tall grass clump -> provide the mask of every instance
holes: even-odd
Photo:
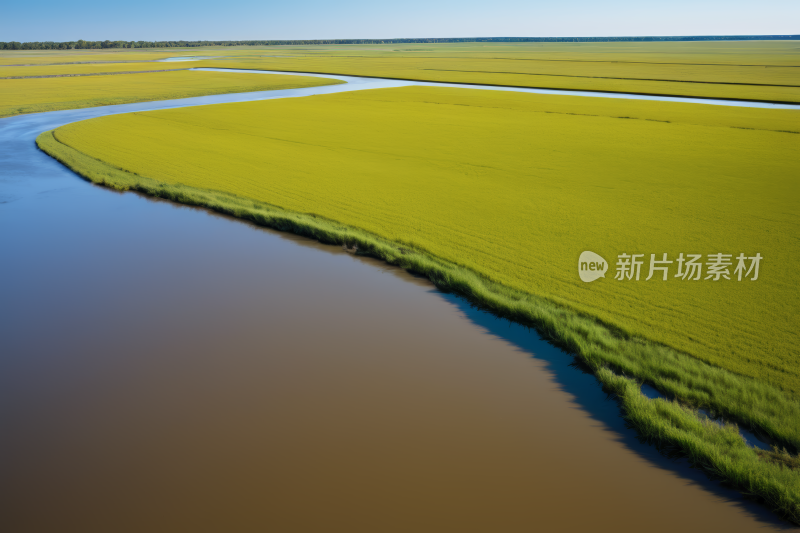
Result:
[[[241,56],[204,61],[202,66],[348,75],[450,83],[597,91],[672,96],[733,99],[772,102],[800,103],[800,63],[794,42],[716,43],[596,43],[573,46],[563,43],[501,45],[497,43],[476,46],[452,47],[436,44],[429,50],[421,51],[372,48],[355,53],[345,50],[319,50],[310,55],[306,50],[286,51],[279,57]]]

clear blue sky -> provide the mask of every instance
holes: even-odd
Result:
[[[326,2],[318,0],[274,1],[241,0],[215,1],[162,0],[116,1],[102,0],[42,0],[35,2],[4,0],[0,12],[0,41],[139,40],[207,40],[366,38],[499,36],[589,36],[735,34],[800,34],[800,0],[673,0],[669,1],[625,0],[592,1],[588,0],[497,0],[485,1],[463,0],[411,0],[382,2],[374,0],[345,0]]]

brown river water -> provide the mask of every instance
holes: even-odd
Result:
[[[790,525],[682,463],[668,460],[624,428],[615,402],[606,398],[593,378],[569,366],[571,358],[541,341],[533,332],[486,314],[396,268],[299,237],[266,230],[200,210],[91,186],[42,154],[30,155],[37,167],[13,166],[11,158],[23,148],[11,143],[0,150],[0,248],[0,532],[488,532],[740,532],[789,530]]]

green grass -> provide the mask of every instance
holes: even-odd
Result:
[[[465,43],[381,45],[325,45],[192,48],[188,49],[132,50],[0,51],[0,65],[59,65],[49,70],[60,73],[77,70],[68,63],[93,61],[114,62],[145,61],[183,55],[217,56],[221,58],[201,63],[207,66],[314,72],[453,82],[660,94],[789,102],[800,102],[800,60],[796,41],[706,42],[533,43]],[[33,67],[0,67],[0,75],[4,69],[12,75],[33,75],[16,72],[26,68],[33,72]],[[93,71],[96,67],[87,67],[82,70]],[[183,63],[176,66],[196,66]]]
[[[226,73],[194,71],[174,71],[169,72],[126,74],[116,75],[21,79],[0,79],[0,117],[21,114],[159,100],[194,97],[215,94],[311,87],[341,83],[340,81],[320,78],[259,74]],[[109,65],[76,65],[66,70],[78,72],[94,70],[108,72]],[[182,68],[183,63],[148,63],[148,70]],[[30,68],[32,72],[48,71],[46,67],[14,67],[13,71],[18,73],[21,69]],[[130,65],[114,65],[115,68],[130,69]],[[144,68],[140,62],[134,70]]]
[[[800,444],[797,422],[800,418],[800,405],[775,387],[712,366],[662,345],[629,335],[551,301],[501,285],[465,267],[436,258],[425,252],[316,215],[288,211],[272,205],[224,192],[167,183],[121,170],[86,155],[58,141],[51,131],[36,139],[42,149],[91,181],[121,190],[133,190],[187,204],[202,206],[265,226],[296,233],[328,243],[357,246],[359,251],[428,277],[443,290],[454,291],[494,313],[534,327],[551,342],[576,355],[595,374],[606,390],[619,398],[626,419],[642,438],[670,454],[688,457],[694,465],[746,493],[760,498],[779,514],[800,524],[800,470],[794,468],[797,458],[781,453],[764,454],[747,447],[733,426],[721,427],[699,418],[687,405],[704,406],[762,431],[795,448]],[[640,393],[639,383],[647,381],[678,401],[649,400]]]
[[[17,65],[43,65],[72,64],[80,62],[120,62],[153,61],[170,57],[189,55],[216,55],[220,52],[196,54],[196,49],[185,49],[116,49],[98,50],[94,49],[80,50],[22,50],[18,51],[6,50],[0,51],[0,66]]]
[[[150,62],[94,63],[81,63],[62,65],[52,65],[10,66],[0,67],[0,79],[4,78],[50,76],[69,76],[95,74],[114,74],[122,72],[146,72],[158,70],[169,70],[186,69],[192,67],[191,63],[178,62],[172,63]]]

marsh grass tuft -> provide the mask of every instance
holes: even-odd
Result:
[[[800,456],[791,454],[784,448],[780,448],[774,445],[772,450],[764,450],[758,451],[759,456],[763,459],[800,472]]]

